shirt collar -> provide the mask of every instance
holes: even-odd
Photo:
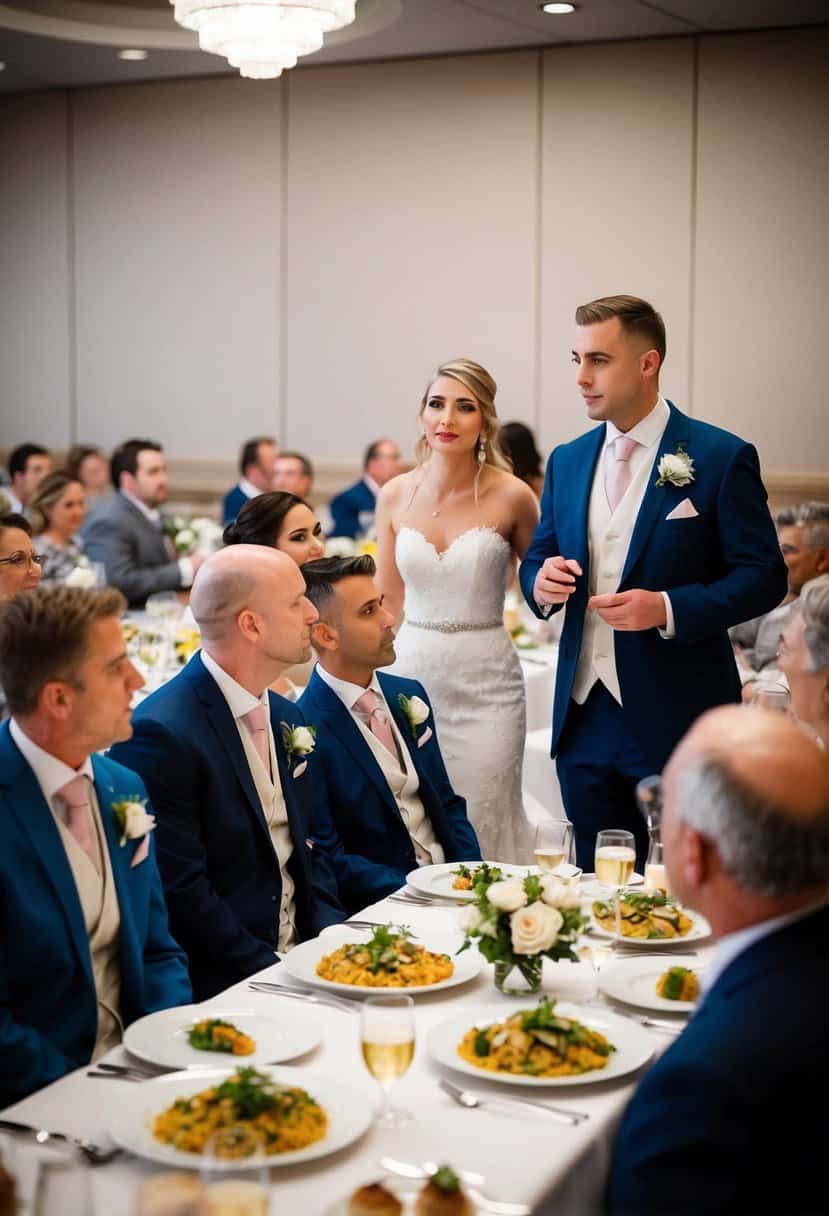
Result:
[[[634,440],[646,449],[651,447],[659,441],[668,423],[670,416],[670,410],[663,397],[659,394],[656,404],[651,411],[632,428],[626,432],[621,432],[614,423],[608,420],[606,426],[605,446],[609,446],[621,433]]]
[[[9,503],[9,512],[17,514],[24,514],[24,509],[21,502],[12,491],[10,486],[0,486],[0,495],[5,496]]]
[[[375,480],[366,473],[364,473],[362,480],[369,489],[376,499],[379,495],[381,487],[379,485]]]
[[[254,498],[260,495],[261,491],[250,481],[246,477],[241,477],[238,483],[238,488],[241,489],[248,499]]]
[[[161,515],[159,510],[148,506],[136,497],[121,489],[120,492],[122,496],[135,506],[147,519],[156,524],[161,524]]]
[[[827,904],[825,899],[792,912],[765,920],[729,934],[720,939],[716,946],[714,956],[705,978],[705,990],[709,991],[715,982],[738,956],[765,937],[793,923],[810,915]]]
[[[226,701],[234,718],[239,719],[259,705],[264,705],[266,709],[270,709],[267,689],[258,697],[251,693],[241,685],[220,666],[203,648],[200,653],[202,661],[207,671],[216,682]]]
[[[60,789],[75,777],[82,774],[88,776],[94,784],[94,772],[89,755],[77,770],[67,764],[42,748],[29,738],[13,717],[10,722],[10,730],[11,736],[31,768],[46,799],[50,802]]]
[[[380,703],[385,705],[385,699],[375,676],[373,677],[368,689],[361,686],[334,676],[317,663],[315,669],[320,678],[326,683],[339,698],[350,712],[354,712],[354,706],[356,702],[364,693],[370,689],[374,691]]]

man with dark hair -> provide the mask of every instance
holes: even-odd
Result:
[[[115,449],[111,459],[111,477],[116,493],[99,503],[82,528],[85,551],[90,560],[103,563],[108,584],[119,588],[132,606],[142,606],[151,593],[188,588],[204,557],[199,554],[178,558],[164,533],[164,522],[159,509],[168,499],[169,489],[166,466],[161,446],[150,439],[132,439]]]
[[[295,494],[298,498],[307,499],[311,492],[313,483],[313,467],[311,461],[302,453],[292,451],[280,453],[277,457],[271,482],[271,489]]]
[[[47,449],[34,443],[24,443],[13,449],[9,455],[8,468],[11,485],[2,492],[8,501],[7,511],[25,514],[30,499],[42,480],[52,469],[53,464],[51,455]]]
[[[341,898],[351,913],[403,886],[406,874],[422,864],[481,859],[475,832],[467,818],[465,801],[453,791],[442,759],[426,689],[416,681],[378,672],[395,661],[393,623],[374,582],[375,566],[371,556],[322,558],[302,566],[308,596],[320,615],[311,635],[319,662],[297,706],[317,728],[318,778],[312,823],[315,846],[330,856]]]
[[[227,524],[236,518],[244,505],[259,494],[270,490],[278,451],[276,440],[269,436],[260,436],[248,440],[242,445],[239,462],[240,481],[223,498],[223,523]]]
[[[539,523],[520,569],[521,586],[532,610],[542,619],[566,605],[558,661],[551,747],[568,816],[574,822],[578,865],[592,869],[596,833],[603,828],[629,829],[635,836],[640,867],[647,853],[647,833],[633,793],[637,780],[662,767],[679,738],[704,709],[741,698],[741,688],[727,628],[774,608],[786,592],[785,567],[769,513],[755,448],[732,434],[685,415],[659,394],[659,375],[666,348],[664,322],[647,302],[629,295],[598,299],[576,310],[577,334],[572,356],[589,418],[602,425],[554,450],[548,462]]]
[[[332,498],[329,508],[333,522],[328,534],[332,536],[356,538],[370,531],[372,526],[377,496],[381,487],[402,471],[399,446],[391,439],[379,439],[371,443],[365,450],[362,479]]]
[[[190,1002],[191,992],[183,953],[170,935],[155,854],[153,819],[140,778],[100,753],[112,743],[130,737],[130,698],[143,682],[127,657],[119,618],[126,602],[116,589],[89,591],[58,585],[20,594],[0,610],[0,677],[12,717],[0,727],[0,819],[4,838],[0,854],[0,1108],[95,1059],[121,1040],[124,1027],[146,1013]]]

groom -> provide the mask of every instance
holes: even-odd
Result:
[[[552,452],[547,468],[540,520],[519,571],[528,605],[540,618],[567,606],[560,644],[551,743],[566,811],[574,824],[578,865],[591,870],[596,832],[606,827],[629,829],[636,837],[638,865],[644,864],[648,837],[632,791],[640,778],[661,769],[675,744],[701,712],[717,704],[740,700],[740,684],[727,634],[727,627],[771,610],[786,593],[786,571],[768,509],[755,449],[734,435],[686,416],[659,394],[659,375],[666,351],[664,321],[648,302],[623,294],[597,300],[576,309],[577,334],[572,356],[589,418],[602,424]]]

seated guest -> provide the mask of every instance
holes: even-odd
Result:
[[[187,952],[196,1000],[202,1000],[276,962],[278,953],[344,917],[325,858],[308,844],[318,762],[312,739],[295,705],[266,690],[283,669],[310,656],[310,628],[317,614],[306,598],[304,580],[296,564],[283,554],[264,547],[236,545],[209,556],[194,582],[190,605],[201,634],[202,649],[174,679],[146,699],[135,712],[133,739],[114,748],[114,755],[142,776],[155,805],[160,866],[174,935]]]
[[[307,457],[297,452],[282,452],[277,457],[275,464],[270,488],[275,491],[281,491],[291,493],[303,499],[307,498],[311,492],[313,481],[313,466]]]
[[[46,448],[32,443],[24,443],[13,449],[9,455],[8,470],[11,481],[3,493],[8,502],[7,510],[19,514],[27,514],[30,499],[42,479],[52,470],[52,457]]]
[[[274,437],[261,436],[246,441],[242,447],[239,460],[240,480],[223,498],[223,522],[227,523],[236,518],[247,502],[270,488],[278,450]]]
[[[787,678],[790,690],[792,711],[799,720],[812,728],[825,747],[829,750],[829,575],[822,575],[806,583],[796,603],[793,616],[788,622],[779,640],[779,667]]]
[[[535,494],[540,499],[544,483],[544,475],[542,467],[542,458],[537,448],[532,430],[522,422],[509,422],[501,426],[498,435],[499,442],[504,453],[510,462],[514,475],[529,485]]]
[[[328,506],[333,520],[329,536],[357,538],[372,528],[377,496],[381,487],[402,471],[399,447],[393,440],[379,439],[370,444],[365,451],[363,466],[364,471],[361,479],[334,497]]]
[[[331,859],[341,897],[350,913],[378,900],[404,884],[406,874],[420,865],[481,858],[475,831],[467,819],[465,801],[453,791],[442,758],[426,690],[416,681],[377,671],[395,661],[393,617],[385,608],[374,580],[374,560],[369,556],[323,558],[303,566],[308,596],[320,615],[311,632],[319,662],[298,705],[306,719],[317,727],[316,749],[322,774],[314,805],[313,832],[316,847],[324,849]]]
[[[284,552],[299,565],[321,556],[324,550],[321,526],[310,506],[295,494],[282,491],[272,491],[262,494],[245,505],[235,520],[226,526],[223,535],[224,545],[244,544],[269,546]]]
[[[0,1106],[6,1106],[94,1059],[122,1040],[123,1028],[149,1012],[190,1002],[191,996],[184,955],[170,935],[144,788],[136,775],[98,752],[131,734],[129,700],[143,681],[127,658],[119,618],[126,604],[116,589],[92,591],[56,585],[20,595],[0,611],[0,675],[12,717],[0,729],[0,808],[4,842],[0,852],[0,973]]]
[[[685,1030],[643,1077],[624,1115],[613,1152],[605,1209],[606,1213],[726,1216],[763,1213],[814,1214],[826,1210],[824,1121],[805,1113],[812,1098],[829,1087],[829,1053],[826,1049],[826,1010],[829,1003],[829,756],[786,715],[732,706],[711,710],[700,718],[677,747],[665,771],[662,836],[671,892],[683,903],[706,916],[718,945],[705,979],[705,991]]]
[[[64,462],[64,468],[75,480],[80,482],[84,489],[87,505],[92,501],[112,493],[109,461],[99,448],[91,445],[74,445],[69,451]]]
[[[188,588],[204,557],[198,554],[176,559],[171,542],[165,537],[163,519],[158,509],[169,497],[167,472],[161,446],[151,440],[131,439],[115,450],[111,462],[111,479],[116,492],[110,498],[101,500],[86,521],[82,530],[87,557],[104,565],[107,583],[119,588],[132,606],[142,606],[149,595],[161,591]]]
[[[44,559],[42,570],[44,583],[63,582],[80,566],[86,564],[83,554],[83,543],[79,535],[85,512],[85,494],[82,484],[67,472],[60,470],[47,474],[30,499],[30,513],[33,534],[37,539],[39,549]]]
[[[31,528],[29,522],[21,515],[13,513],[0,515],[0,603],[13,598],[19,591],[36,589],[41,577],[42,555],[35,553],[31,540]],[[0,684],[0,722],[7,716],[7,708],[2,686]]]

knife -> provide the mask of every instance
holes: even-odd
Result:
[[[351,1013],[360,1011],[360,1003],[348,1001],[326,993],[317,993],[264,981],[250,981],[247,988],[259,992],[278,995],[313,1003],[328,1005],[339,1010]]]

